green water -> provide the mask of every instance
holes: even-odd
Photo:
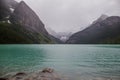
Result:
[[[65,75],[74,79],[76,78],[76,80],[80,80],[80,78],[84,78],[86,77],[90,78],[97,77],[109,77],[113,79],[114,80],[120,80],[120,45],[0,45],[0,76],[10,73],[15,72],[27,71],[26,72],[38,71],[44,68],[48,67],[53,68],[58,72],[61,74]]]

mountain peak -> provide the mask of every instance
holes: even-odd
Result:
[[[27,4],[23,1],[21,1],[20,4]]]
[[[23,1],[21,1],[16,8],[10,18],[11,23],[15,24],[19,24],[23,26],[28,30],[34,32],[40,33],[40,32],[46,35],[48,35],[48,33],[44,27],[44,25],[40,19],[34,11]]]
[[[98,19],[93,22],[93,24],[100,22],[106,19],[107,17],[108,19],[108,16],[104,14],[102,14]]]
[[[110,43],[114,44],[118,44],[116,43],[120,44],[120,17],[118,16],[112,16],[108,17],[103,15],[95,22],[97,23],[93,22],[95,23],[91,25],[82,31],[80,31],[72,35],[66,43],[73,44],[71,43],[76,44],[78,43],[79,44],[99,44],[99,43],[103,44],[101,43],[106,44],[112,44]]]
[[[29,8],[29,6],[23,1],[21,1],[18,6],[19,7],[23,7],[21,6]]]
[[[106,20],[104,19],[108,18],[108,16],[104,14],[102,14],[99,19]]]

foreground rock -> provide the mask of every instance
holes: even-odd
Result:
[[[0,80],[65,80],[67,79],[62,79],[62,77],[56,73],[53,69],[49,68],[46,68],[41,71],[32,73],[30,73],[20,72],[15,74],[8,77],[2,78],[0,78]]]

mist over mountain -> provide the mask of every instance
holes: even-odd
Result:
[[[102,14],[99,18],[92,23],[93,24],[95,24],[104,20],[107,18],[108,18],[108,16],[104,14]]]
[[[69,37],[74,33],[70,32],[56,32],[50,28],[47,28],[47,30],[50,34],[64,42],[69,39]]]

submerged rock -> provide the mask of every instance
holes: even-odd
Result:
[[[20,72],[15,75],[15,76],[26,75],[26,73],[22,72]]]
[[[43,73],[47,72],[48,73],[52,73],[54,70],[50,68],[47,68],[43,69],[42,73],[43,71]]]

